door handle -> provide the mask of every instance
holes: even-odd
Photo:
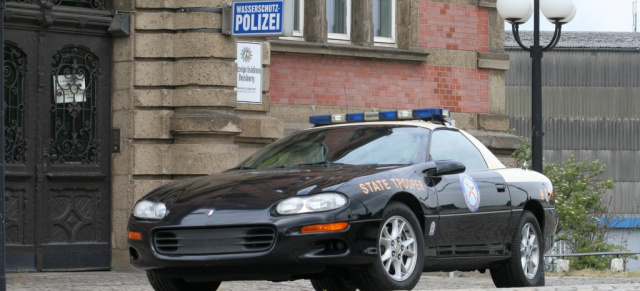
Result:
[[[497,191],[500,192],[505,192],[506,188],[504,184],[496,184]]]

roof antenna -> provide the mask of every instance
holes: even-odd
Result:
[[[349,107],[349,102],[347,97],[346,96],[346,87],[344,83],[343,86],[343,97],[345,100],[347,109],[347,113],[349,113],[350,112]]]

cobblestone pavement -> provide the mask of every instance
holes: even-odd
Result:
[[[147,283],[146,276],[142,273],[90,272],[65,272],[63,273],[13,273],[7,274],[7,290],[22,291],[111,291],[117,290],[136,291],[154,291]],[[569,290],[581,291],[594,290],[640,290],[640,277],[626,278],[608,278],[546,277],[546,287],[530,288],[502,289],[500,290],[538,290],[542,291]],[[489,276],[475,273],[459,273],[453,278],[448,277],[446,273],[424,273],[418,285],[414,290],[478,290],[495,289]],[[298,281],[275,283],[260,281],[223,282],[219,290],[229,291],[234,290],[255,290],[300,291],[313,290],[310,283],[304,279]]]

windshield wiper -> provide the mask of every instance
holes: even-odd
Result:
[[[321,161],[323,162],[306,163],[290,165],[282,165],[274,168],[284,168],[297,167],[312,166],[319,165],[323,165],[328,168],[331,165],[340,165],[340,163],[335,163],[335,164],[329,161]]]
[[[254,167],[250,167],[241,166],[237,167],[229,169],[230,170],[246,170],[255,169]]]
[[[332,165],[345,165],[342,163],[335,163],[328,160],[325,161],[312,163],[298,164],[292,166],[310,166],[319,165],[323,165],[328,168]]]

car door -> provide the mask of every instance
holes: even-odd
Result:
[[[500,255],[505,253],[505,234],[509,221],[511,210],[511,200],[503,178],[499,173],[488,168],[483,156],[473,143],[457,130],[445,128],[435,130],[432,134],[429,152],[431,160],[456,160],[465,164],[466,169],[464,173],[435,177],[432,184],[437,194],[439,210],[439,222],[436,229],[437,253],[439,257],[480,256],[493,255]]]

